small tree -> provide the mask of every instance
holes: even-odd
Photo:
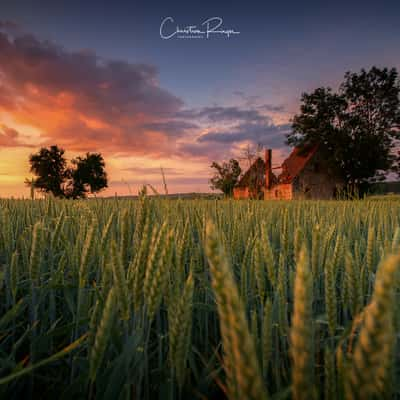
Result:
[[[227,196],[232,196],[234,187],[237,183],[241,173],[241,169],[238,160],[232,159],[228,162],[224,162],[221,164],[214,162],[211,164],[211,168],[215,170],[215,174],[213,176],[210,180],[212,190],[213,189],[220,190]]]
[[[105,163],[101,154],[95,153],[87,153],[85,158],[78,157],[71,162],[72,165],[68,168],[66,160],[64,156],[65,151],[54,145],[49,148],[41,148],[36,154],[32,154],[29,159],[31,166],[30,170],[36,177],[31,180],[26,180],[25,183],[33,189],[33,188],[45,193],[51,193],[58,198],[85,198],[88,193],[96,193],[107,187],[107,176],[105,170]]]

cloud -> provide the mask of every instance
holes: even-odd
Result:
[[[135,167],[123,168],[122,171],[130,172],[139,175],[157,175],[161,177],[161,167],[147,167],[133,166]],[[163,167],[163,170],[166,175],[184,175],[184,171],[180,169],[165,167]]]
[[[34,139],[42,146],[56,144],[73,152],[100,151],[107,156],[120,157],[124,155],[143,156],[153,159],[173,157],[187,162],[189,157],[207,161],[228,156],[243,142],[263,143],[273,147],[282,146],[287,126],[274,124],[269,113],[279,112],[281,107],[262,103],[258,96],[247,96],[242,91],[236,94],[244,100],[243,106],[217,105],[186,110],[183,100],[160,86],[158,68],[153,65],[106,59],[90,50],[70,51],[55,43],[38,39],[35,35],[24,33],[13,22],[0,22],[0,114],[10,114],[22,136],[12,137],[1,131],[0,146],[23,146],[27,134],[22,127],[32,127],[37,134]]]
[[[9,111],[15,109],[16,104],[14,100],[13,95],[10,91],[6,86],[1,84],[1,74],[0,77],[0,107]]]
[[[263,110],[269,112],[282,112],[286,109],[283,105],[265,104],[266,103],[260,104],[260,101],[262,101],[261,97],[257,95],[247,95],[242,91],[235,91],[232,93],[240,99],[240,100],[244,102],[245,107],[251,107],[255,108],[259,110]]]
[[[226,154],[228,157],[234,153],[234,147],[244,143],[260,144],[272,148],[281,148],[285,146],[285,135],[290,132],[291,127],[289,123],[275,124],[270,116],[265,110],[271,108],[264,104],[252,107],[226,106],[219,106],[205,107],[198,109],[183,110],[177,113],[177,117],[187,119],[195,119],[203,121],[206,126],[203,133],[197,136],[195,141],[181,144],[179,148],[182,153],[190,154],[191,156],[215,158],[222,154]],[[243,92],[238,92],[243,96]],[[278,106],[276,110],[281,109]]]
[[[290,130],[290,124],[274,124],[271,117],[264,112],[267,105],[252,107],[222,106],[205,107],[198,109],[183,110],[177,113],[177,117],[188,119],[196,119],[206,121],[209,125],[207,132],[197,137],[196,143],[201,143],[208,142],[230,144],[248,141],[255,143],[263,144],[280,147],[284,145],[285,136]]]
[[[0,124],[0,148],[5,147],[31,147],[31,145],[24,143],[20,141],[20,134],[18,131],[3,124]]]
[[[177,155],[183,159],[200,160],[204,160],[202,161],[208,163],[212,160],[219,160],[229,158],[235,153],[235,147],[232,143],[228,144],[219,142],[201,142],[197,141],[193,142],[179,143]]]
[[[201,119],[203,118],[211,122],[236,121],[240,120],[263,121],[269,120],[269,117],[261,114],[258,110],[249,108],[245,109],[239,107],[233,106],[215,106],[211,107],[206,107],[199,109],[185,110],[177,114],[178,117],[187,118],[196,118]]]
[[[49,41],[41,41],[32,35],[24,34],[13,36],[5,32],[6,22],[1,22],[0,27],[0,95],[0,111],[12,113],[14,119],[20,124],[33,126],[41,131],[46,144],[56,143],[74,150],[103,149],[110,152],[123,151],[140,154],[165,153],[173,150],[176,138],[185,135],[186,130],[197,128],[195,124],[183,121],[173,120],[173,116],[183,108],[183,101],[159,85],[157,67],[146,64],[134,64],[123,61],[102,59],[92,51],[71,52]]]
[[[282,105],[263,104],[257,106],[258,111],[259,110],[268,111],[266,112],[280,113],[285,111],[285,107]]]
[[[8,20],[0,20],[0,30],[5,31],[3,32],[8,32],[13,33],[22,31],[21,30],[21,28],[19,24],[14,21]]]
[[[141,125],[143,129],[152,131],[163,132],[167,133],[171,137],[179,137],[184,135],[187,131],[192,130],[199,130],[199,125],[194,123],[182,120],[168,120],[170,121],[148,123]]]
[[[270,147],[283,147],[285,139],[285,134],[289,133],[291,127],[289,124],[275,125],[271,123],[267,124],[248,122],[236,124],[231,130],[225,131],[211,131],[199,137],[197,142],[209,142],[230,144],[231,143],[248,141]]]
[[[153,185],[160,190],[161,194],[163,191],[163,184],[161,175],[159,179],[151,179],[139,177],[134,179],[130,179],[122,181],[110,181],[110,185],[123,184],[138,186],[140,187],[143,184],[149,184]],[[183,177],[168,178],[167,176],[166,181],[167,185],[185,185],[192,186],[198,184],[208,184],[209,178],[208,176],[201,177],[181,176]]]
[[[176,115],[181,118],[192,119],[197,119],[204,122],[205,126],[202,133],[196,136],[194,140],[189,142],[181,143],[178,146],[181,157],[188,156],[199,159],[211,160],[226,159],[236,156],[243,151],[243,145],[247,144],[260,145],[275,149],[281,149],[285,148],[285,135],[290,132],[291,126],[287,123],[275,124],[269,114],[265,112],[265,105],[249,107],[239,106],[216,106],[197,109],[183,110]]]

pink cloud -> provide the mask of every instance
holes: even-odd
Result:
[[[0,112],[11,114],[17,125],[31,126],[41,133],[37,145],[57,144],[71,151],[100,151],[108,155],[125,154],[145,156],[156,158],[174,156],[182,159],[192,157],[206,161],[232,155],[232,149],[238,143],[251,141],[273,147],[282,145],[284,138],[283,126],[276,126],[263,108],[253,99],[245,99],[245,106],[214,106],[191,110],[185,109],[183,100],[159,85],[157,68],[152,65],[105,59],[88,50],[71,52],[52,42],[40,40],[32,35],[23,33],[0,21]],[[18,140],[4,137],[0,143],[8,143],[20,145]],[[281,110],[281,106],[264,105],[268,112]]]
[[[128,152],[140,154],[165,154],[174,150],[175,140],[185,134],[186,131],[197,127],[193,124],[173,120],[174,115],[183,108],[183,101],[158,85],[158,72],[155,66],[144,64],[133,64],[122,61],[104,60],[91,51],[70,52],[50,42],[42,41],[31,35],[13,36],[0,31],[0,96],[0,111],[12,113],[14,119],[19,123],[36,127],[42,132],[42,136],[48,144],[55,143],[73,150],[82,151],[100,149],[111,152]]]
[[[20,140],[20,135],[18,131],[3,124],[0,124],[0,147],[30,147],[30,145],[22,142]]]

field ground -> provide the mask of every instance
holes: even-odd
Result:
[[[400,197],[394,196],[360,201],[283,202],[206,200],[116,199],[85,201],[23,200],[0,200],[0,397],[10,399],[30,398],[63,399],[241,399],[292,398],[359,399],[400,397],[398,338],[400,327],[398,275],[400,242]]]

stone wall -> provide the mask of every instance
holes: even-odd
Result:
[[[234,199],[245,199],[249,198],[249,188],[247,187],[238,187],[233,189],[233,195]]]
[[[267,200],[290,200],[294,197],[293,196],[292,184],[288,183],[289,184],[279,184],[273,185],[271,189],[265,189],[264,192],[264,199]]]
[[[317,153],[313,158],[293,181],[293,198],[298,199],[331,199],[335,197],[337,190],[343,187],[343,182],[330,172],[328,167],[324,161]]]

